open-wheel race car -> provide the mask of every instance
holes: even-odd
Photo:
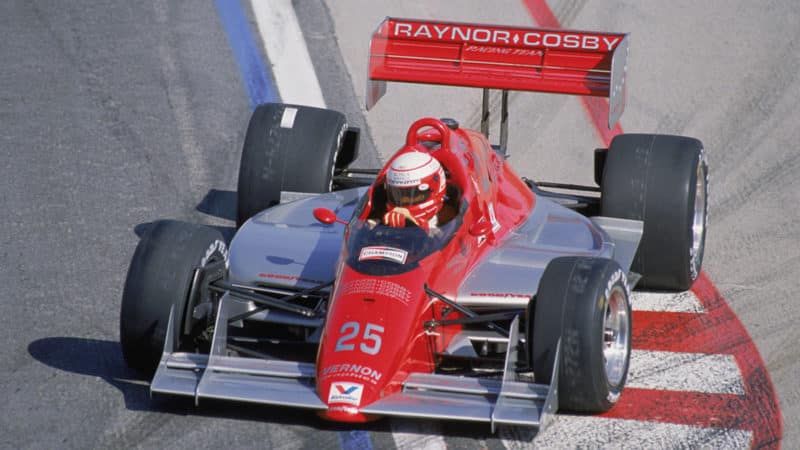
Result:
[[[357,154],[359,134],[339,112],[296,105],[264,104],[254,110],[245,138],[238,183],[238,229],[230,244],[213,228],[172,221],[157,221],[142,238],[133,256],[122,298],[120,337],[126,363],[152,376],[151,391],[157,393],[308,408],[331,420],[357,422],[388,416],[465,420],[501,425],[543,426],[555,411],[603,412],[614,406],[626,382],[631,350],[630,290],[636,285],[663,290],[686,290],[700,273],[705,238],[707,173],[702,144],[694,138],[660,135],[620,135],[593,156],[597,187],[538,182],[517,176],[507,161],[507,90],[537,91],[609,97],[610,125],[623,111],[628,35],[406,20],[386,18],[371,39],[367,102],[371,107],[384,92],[386,80],[482,87],[484,102],[481,132],[465,129],[452,119],[423,118],[410,125],[403,145],[380,170],[349,169]],[[488,89],[502,90],[499,145],[489,145]]]

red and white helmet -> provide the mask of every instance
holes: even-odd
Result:
[[[420,151],[412,151],[400,155],[392,162],[387,172],[385,185],[389,207],[405,207],[415,219],[429,222],[438,212],[442,207],[446,189],[445,173],[440,163],[428,153]]]

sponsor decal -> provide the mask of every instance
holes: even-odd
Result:
[[[630,290],[625,273],[621,270],[617,270],[609,279],[604,293],[604,297],[608,298],[611,294],[612,287],[619,281],[623,285],[625,290],[626,296],[630,298],[631,293]]]
[[[395,262],[401,264],[405,264],[408,252],[404,250],[391,247],[377,246],[363,247],[359,255],[359,261],[378,260],[383,260]]]
[[[525,49],[517,48],[497,47],[477,45],[469,45],[464,48],[465,53],[497,54],[509,56],[543,56],[544,52],[540,50]]]
[[[422,203],[417,206],[420,208],[427,208],[434,205],[434,201],[433,200],[429,200],[429,201]]]
[[[363,392],[363,385],[355,383],[343,382],[335,382],[331,384],[328,399],[328,403],[344,403],[359,406]]]
[[[215,240],[207,249],[203,257],[200,262],[200,267],[205,267],[208,263],[212,256],[216,253],[220,253],[224,258],[226,267],[228,267],[229,261],[229,252],[226,243],[220,240]]]
[[[408,23],[399,21],[394,23],[394,28],[390,30],[391,37],[422,39],[474,44],[513,45],[521,47],[541,47],[561,49],[575,49],[605,51],[612,51],[621,40],[622,36],[613,36],[540,30],[535,31],[531,30],[505,29],[467,25]],[[472,51],[480,51],[479,48]]]
[[[352,377],[363,381],[375,384],[382,378],[382,373],[368,366],[356,364],[342,363],[344,364],[336,364],[323,368],[320,378],[324,379],[332,375]]]
[[[478,297],[482,297],[505,298],[523,298],[530,299],[531,295],[519,293],[506,293],[498,292],[500,293],[490,292],[470,292],[469,296]]]
[[[328,411],[339,412],[343,412],[347,413],[354,414],[358,412],[358,409],[350,406],[333,406],[328,408]]]
[[[277,274],[271,273],[262,273],[264,272],[258,274],[258,277],[261,278],[273,279],[291,281],[299,281],[308,283],[319,284],[323,284],[328,283],[320,280],[310,279],[306,278],[295,275]]]
[[[287,128],[291,129],[293,127],[298,110],[297,108],[290,107],[286,107],[283,112],[280,124],[280,128]]]
[[[399,187],[410,187],[417,186],[421,180],[419,176],[411,174],[403,174],[395,172],[392,172],[387,178],[392,186]]]

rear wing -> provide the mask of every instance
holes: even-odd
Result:
[[[609,98],[609,129],[618,120],[624,110],[625,98],[625,78],[628,50],[628,34],[560,30],[386,18],[371,36],[366,106],[370,110],[386,91],[386,81],[425,83],[473,87],[491,89],[545,92],[605,97]]]

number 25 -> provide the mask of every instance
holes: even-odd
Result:
[[[361,351],[370,355],[375,355],[380,351],[382,340],[381,334],[385,329],[377,324],[367,323],[362,338],[363,342],[358,345]],[[352,321],[343,324],[339,332],[344,334],[337,340],[335,351],[347,351],[355,349],[355,344],[350,342],[358,336],[360,329],[360,323]]]

